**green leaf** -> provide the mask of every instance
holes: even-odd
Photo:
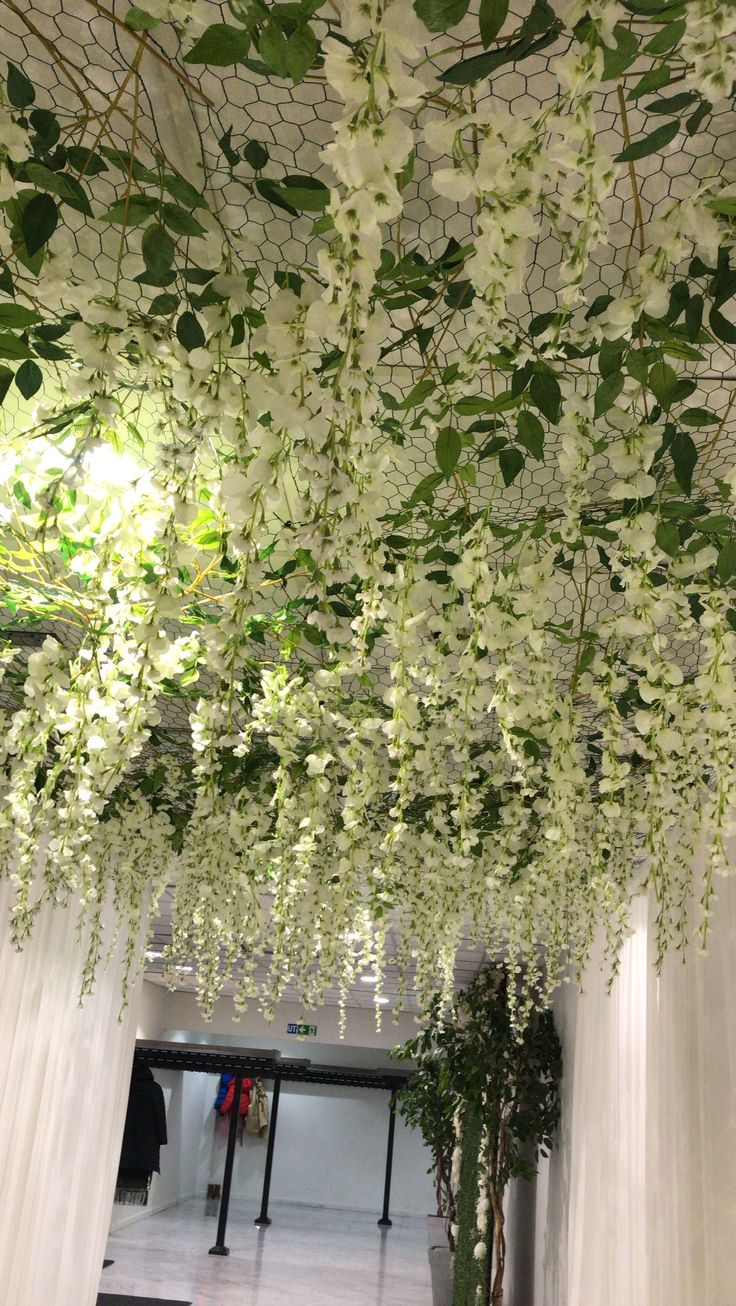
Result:
[[[172,268],[176,254],[175,246],[169,235],[157,222],[147,227],[143,236],[141,250],[145,265],[148,272],[157,279],[165,276]]]
[[[48,109],[33,109],[28,116],[36,135],[33,140],[34,148],[46,151],[50,151],[60,138],[61,131],[57,116]]]
[[[10,369],[0,366],[0,406],[3,402],[14,379],[14,374]]]
[[[499,463],[503,479],[506,486],[510,486],[521,471],[525,465],[525,458],[521,451],[511,446],[500,451],[499,456]]]
[[[691,116],[686,121],[686,126],[687,134],[691,137],[697,133],[704,121],[711,113],[712,107],[709,101],[704,100]]]
[[[148,312],[155,316],[168,316],[175,312],[180,302],[178,296],[169,292],[162,292],[154,297],[148,308]]]
[[[21,505],[27,509],[32,509],[32,500],[24,484],[20,481],[16,481],[12,487],[12,491],[15,498]]]
[[[646,355],[644,351],[640,349],[632,349],[629,353],[626,360],[626,370],[633,378],[642,384],[646,384],[648,377],[648,365]]]
[[[719,579],[724,583],[728,582],[736,573],[736,540],[733,536],[726,540],[719,551],[718,559],[716,568]]]
[[[707,205],[711,211],[719,215],[729,217],[736,217],[736,196],[725,197],[717,198],[711,201]]]
[[[148,31],[153,29],[162,21],[138,6],[134,5],[127,12],[124,19],[124,24],[134,31]]]
[[[675,522],[661,522],[657,524],[655,535],[656,541],[659,548],[670,557],[675,557],[679,551],[680,545],[680,538],[679,529]]]
[[[691,104],[698,98],[696,92],[687,91],[665,98],[660,98],[652,101],[644,107],[647,114],[670,114],[677,113]]]
[[[233,65],[245,59],[251,44],[251,36],[247,29],[234,27],[228,24],[218,23],[208,27],[188,53],[183,56],[184,63],[198,63],[221,67]]]
[[[544,457],[544,445],[545,433],[543,425],[537,416],[528,410],[524,409],[518,414],[517,423],[517,439],[537,460],[542,461]]]
[[[255,140],[249,140],[243,151],[243,155],[246,161],[256,172],[261,171],[269,161],[269,153],[266,145],[259,141]]]
[[[627,94],[627,99],[634,100],[642,96],[664,88],[669,84],[671,77],[671,71],[668,65],[664,64],[651,68]]]
[[[36,363],[29,359],[21,364],[15,375],[15,382],[16,386],[25,399],[29,399],[41,388],[43,377],[41,370]]]
[[[68,202],[73,207],[87,216],[93,216],[93,211],[86,193],[78,180],[63,173],[57,172],[38,162],[31,161],[24,166],[24,171],[29,180],[36,188],[52,192]]]
[[[162,220],[166,227],[177,234],[187,236],[201,236],[205,235],[205,229],[190,212],[178,205],[166,201],[162,206],[161,213]]]
[[[662,149],[673,140],[680,128],[680,121],[676,119],[663,124],[652,132],[634,142],[615,157],[617,162],[629,162],[638,160],[648,156]]]
[[[30,348],[23,338],[10,333],[0,333],[0,358],[5,358],[15,361],[30,358],[32,355]]]
[[[469,7],[469,0],[414,0],[414,10],[427,29],[432,32],[443,32],[454,26],[463,19]]]
[[[24,73],[9,61],[7,79],[7,95],[10,103],[14,108],[25,109],[35,101],[35,90],[33,85]]]
[[[280,77],[286,78],[290,76],[287,54],[287,38],[275,22],[269,22],[263,27],[257,51],[267,68]]]
[[[315,62],[319,48],[316,36],[308,24],[296,29],[288,38],[286,44],[286,63],[288,73],[292,80],[296,84],[302,81],[303,77]]]
[[[406,503],[406,508],[411,508],[422,502],[431,500],[435,492],[443,482],[444,478],[442,472],[428,474],[422,479],[415,488]]]
[[[447,480],[451,477],[456,467],[462,448],[462,443],[458,431],[450,427],[442,429],[438,435],[435,446],[436,461]]]
[[[181,176],[165,173],[161,180],[164,187],[173,198],[190,210],[208,206],[205,198],[191,183]]]
[[[678,378],[672,367],[662,362],[657,362],[651,368],[649,374],[649,386],[660,404],[665,410],[669,408],[677,392]]]
[[[128,227],[134,226],[146,221],[159,207],[159,200],[156,196],[138,195],[132,195],[118,200],[102,215],[102,219],[111,222],[124,224]]]
[[[206,339],[204,331],[194,312],[187,310],[178,317],[175,330],[178,340],[187,352],[203,346]]]
[[[677,482],[685,494],[690,495],[692,488],[692,477],[698,458],[696,447],[691,437],[686,432],[678,431],[675,436],[670,447]]]
[[[720,420],[717,414],[706,408],[700,407],[693,407],[683,411],[679,415],[679,421],[689,426],[698,427],[704,427],[718,425]]]
[[[501,30],[507,18],[509,9],[509,0],[480,0],[479,18],[480,34],[484,49],[489,46]]]
[[[330,191],[323,183],[312,177],[300,175],[287,175],[276,187],[283,197],[288,205],[297,210],[321,211],[326,208],[330,197]]]
[[[600,419],[615,403],[623,388],[624,378],[619,371],[608,376],[597,388],[594,400],[594,419]]]
[[[457,62],[438,76],[441,82],[459,86],[470,85],[488,76],[506,63],[512,63],[523,59],[553,44],[557,39],[561,26],[559,21],[536,39],[528,36],[505,45],[498,49]]]
[[[41,321],[40,315],[35,311],[15,303],[0,303],[0,328],[24,328]]]
[[[558,381],[555,376],[548,372],[533,373],[530,384],[530,393],[532,401],[537,409],[550,421],[554,423],[558,421],[561,408],[561,393]]]
[[[85,176],[95,176],[108,171],[106,164],[95,151],[81,146],[71,145],[66,147],[68,160],[74,170],[78,172],[84,172]]]
[[[616,47],[606,46],[603,51],[604,57],[603,80],[617,79],[636,59],[639,49],[639,39],[635,33],[621,24],[616,24],[613,31],[616,42]]]
[[[686,29],[686,20],[682,19],[668,23],[644,46],[647,53],[654,55],[665,54],[678,45]]]
[[[719,311],[715,308],[711,308],[709,316],[709,323],[712,330],[719,340],[729,344],[736,344],[736,326],[732,323]]]
[[[47,242],[55,230],[58,222],[58,208],[55,202],[49,195],[42,193],[35,194],[25,207],[21,219],[20,225],[27,253],[31,256],[41,249]]]

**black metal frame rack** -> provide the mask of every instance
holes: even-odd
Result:
[[[281,1087],[283,1081],[376,1089],[389,1092],[389,1119],[382,1213],[377,1225],[388,1229],[392,1224],[389,1215],[395,1129],[396,1093],[410,1076],[410,1072],[373,1070],[344,1066],[318,1065],[307,1059],[284,1059],[278,1051],[206,1044],[137,1040],[134,1061],[147,1067],[201,1073],[233,1073],[235,1077],[234,1103],[239,1103],[244,1077],[256,1076],[273,1080],[273,1095],[260,1212],[254,1223],[262,1228],[271,1225],[268,1209]],[[225,1242],[237,1134],[238,1112],[233,1109],[231,1115],[215,1245],[209,1249],[212,1255],[228,1256],[230,1251]]]

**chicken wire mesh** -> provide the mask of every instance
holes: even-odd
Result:
[[[191,41],[167,24],[138,37],[123,25],[128,0],[32,0],[31,4],[1,0],[2,55],[20,68],[38,90],[34,110],[51,109],[80,148],[103,142],[109,150],[128,151],[134,141],[138,166],[144,169],[163,157],[176,172],[206,192],[212,209],[236,236],[242,257],[254,268],[254,303],[264,305],[285,277],[307,275],[325,238],[311,214],[292,214],[268,199],[258,181],[296,174],[330,183],[331,175],[321,156],[343,106],[316,68],[296,86],[240,64],[235,71],[195,67],[180,60]],[[640,160],[636,167],[642,226],[637,223],[629,174],[622,167],[607,204],[609,239],[590,259],[583,286],[589,304],[599,295],[618,292],[642,230],[646,248],[649,220],[669,204],[686,198],[697,183],[720,175],[736,181],[736,111],[727,100],[705,117],[694,135],[678,134],[667,151]],[[438,157],[420,137],[399,223],[386,231],[386,247],[413,254],[418,267],[441,260],[453,241],[462,246],[474,238],[474,209],[436,194],[430,179]],[[133,244],[122,253],[115,230],[67,210],[69,264],[104,289],[117,285],[121,296],[146,316],[158,291],[136,280],[144,265]],[[711,341],[701,347],[702,361],[685,364],[697,386],[692,402],[704,404],[722,423],[699,488],[706,495],[733,464],[735,428],[728,420],[736,377],[736,355],[730,346]],[[526,118],[555,101],[559,88],[549,65],[570,46],[566,35],[544,51],[499,71],[476,89],[476,100]],[[511,523],[558,509],[564,498],[557,468],[558,437],[550,431],[543,460],[530,460],[512,485],[493,489],[495,519]],[[382,295],[393,322],[378,373],[389,410],[409,393],[426,365],[415,340],[404,340],[417,320],[413,305],[402,305],[401,288],[387,278]],[[546,220],[530,250],[524,290],[509,306],[522,334],[535,319],[556,309],[561,247]],[[403,455],[384,485],[386,521],[400,513],[423,478],[434,469],[434,434],[406,421],[394,433]],[[434,327],[440,363],[450,364],[458,354],[464,313],[450,292],[420,309],[422,324]],[[438,487],[435,498],[439,512],[483,506],[495,485],[492,471],[480,462],[475,485]],[[616,84],[595,98],[596,123],[604,147],[615,156],[626,141]],[[188,750],[189,706],[187,696],[172,694],[163,701],[160,738],[165,749]],[[581,603],[578,579],[559,577],[555,621],[571,620]],[[111,168],[85,179],[99,204],[111,205],[119,194],[120,173]],[[587,603],[591,619],[604,616],[613,601],[607,579],[592,575]],[[55,625],[43,622],[22,633],[8,620],[21,651],[15,684],[21,683],[24,655]],[[426,68],[442,72],[445,37],[428,38]],[[269,163],[260,171],[243,160],[242,147],[254,141],[266,149]],[[10,395],[1,418],[9,426],[27,419],[27,407]],[[647,120],[636,101],[628,104],[628,133],[635,138]],[[228,5],[209,4],[208,22],[228,21]],[[458,39],[477,30],[477,6],[472,6]],[[517,0],[510,10],[520,21],[529,13],[530,0]],[[641,77],[637,64],[621,77],[623,86]],[[286,592],[274,586],[272,603],[283,602]],[[424,115],[435,112],[430,97]]]

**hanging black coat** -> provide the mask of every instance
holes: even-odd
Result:
[[[155,1081],[149,1067],[134,1065],[124,1131],[120,1163],[120,1171],[150,1172],[160,1172],[160,1146],[167,1144],[166,1116],[163,1091]]]

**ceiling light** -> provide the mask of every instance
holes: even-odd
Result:
[[[361,978],[361,982],[371,985],[375,985],[378,981],[378,977],[375,975],[362,975]]]
[[[374,999],[374,1005],[380,1005],[382,1006],[389,1005],[389,998],[376,996]]]
[[[191,973],[195,970],[193,966],[178,966],[176,970],[180,973]]]
[[[160,959],[163,957],[163,953],[159,951],[151,950],[147,950],[145,954],[146,959],[149,961]]]

